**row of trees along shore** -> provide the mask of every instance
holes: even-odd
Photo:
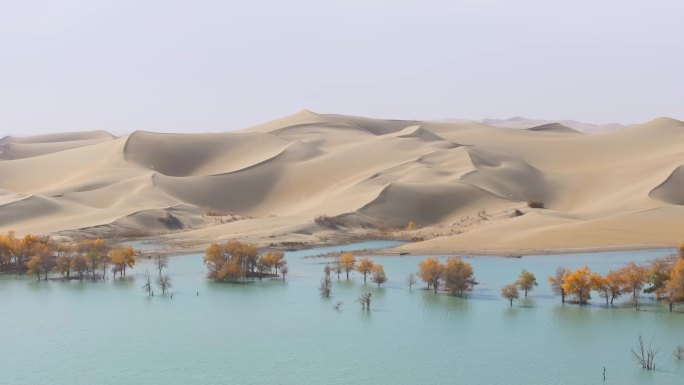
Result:
[[[343,252],[331,265],[327,265],[324,270],[324,274],[329,276],[332,271],[337,275],[337,279],[340,279],[341,274],[344,273],[348,281],[351,272],[357,272],[363,275],[364,284],[366,283],[369,277],[373,283],[377,284],[379,288],[387,279],[383,264],[379,264],[368,258],[360,258],[358,261],[352,252]]]
[[[87,239],[76,243],[56,242],[48,236],[43,236],[28,234],[21,238],[17,238],[11,231],[6,234],[0,234],[0,272],[35,274],[38,279],[48,280],[52,274],[57,274],[59,280],[81,280],[88,279],[95,280],[106,279],[107,270],[111,266],[111,271],[115,279],[117,274],[121,277],[125,277],[127,268],[132,268],[135,264],[136,251],[131,247],[118,247],[108,244],[104,239]],[[166,266],[166,258],[160,255],[158,264]]]
[[[591,271],[589,267],[585,266],[574,271],[561,267],[557,269],[554,275],[547,277],[555,294],[561,296],[562,302],[566,302],[568,296],[572,297],[570,302],[582,305],[587,304],[591,298],[591,293],[596,292],[599,296],[604,298],[606,305],[613,305],[614,300],[623,295],[630,295],[634,304],[635,308],[639,308],[640,293],[654,294],[657,299],[667,303],[671,312],[676,304],[684,301],[684,255],[677,258],[665,258],[657,259],[646,265],[640,265],[632,262],[617,270],[612,270],[603,275]]]
[[[275,251],[259,255],[256,246],[238,241],[233,240],[225,243],[213,243],[207,248],[204,259],[204,262],[208,270],[208,277],[216,281],[233,283],[244,282],[248,278],[252,279],[257,278],[275,278],[281,276],[284,281],[289,270],[283,253]]]
[[[136,251],[131,247],[115,247],[100,239],[88,239],[75,243],[57,242],[49,237],[29,234],[19,239],[12,231],[0,235],[0,272],[33,274],[40,280],[48,280],[52,275],[61,280],[106,279],[108,267],[115,276],[125,277],[127,268],[132,268],[135,264]],[[583,305],[589,302],[592,292],[605,299],[606,305],[612,305],[615,299],[624,295],[631,295],[635,308],[639,308],[640,293],[654,294],[657,299],[667,303],[671,312],[675,305],[684,301],[684,243],[678,248],[678,255],[657,259],[643,266],[632,262],[619,269],[610,271],[604,275],[592,272],[587,265],[574,271],[560,266],[548,280],[554,293],[560,296],[563,303],[567,302]],[[259,254],[256,246],[236,241],[210,244],[203,261],[209,270],[208,277],[221,282],[244,282],[246,278],[255,279],[285,277],[288,272],[288,266],[283,253],[274,251]],[[419,263],[417,275],[426,283],[428,289],[437,292],[442,288],[452,294],[462,296],[477,285],[472,266],[458,257],[449,257],[443,264],[438,258],[430,257]],[[348,280],[352,271],[362,275],[365,283],[369,279],[379,287],[388,280],[383,266],[368,258],[357,259],[351,252],[343,252],[333,263],[326,266],[324,281],[328,282],[321,291],[329,294],[330,276],[333,271],[339,280],[343,273]],[[515,283],[502,287],[501,295],[512,303],[521,290],[525,295],[537,285],[536,276],[524,269]],[[160,277],[169,260],[165,256],[157,255],[154,262]],[[412,273],[406,281],[411,288],[417,282]]]

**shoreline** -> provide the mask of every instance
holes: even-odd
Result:
[[[352,253],[373,256],[394,256],[398,257],[411,256],[450,256],[518,258],[529,256],[536,256],[570,254],[580,254],[585,253],[590,254],[608,252],[621,252],[651,250],[677,249],[674,245],[654,244],[636,244],[634,245],[598,246],[588,247],[564,247],[549,249],[536,248],[516,249],[454,249],[447,252],[438,250],[396,250],[396,247],[379,249],[367,249],[352,251]],[[413,242],[392,238],[380,238],[352,237],[345,239],[336,239],[340,242],[322,242],[294,247],[263,246],[258,249],[265,251],[280,251],[287,252],[348,245],[368,241],[390,241],[407,242],[403,245],[409,245]],[[158,250],[150,250],[150,253],[158,253],[169,256],[178,256],[203,253],[211,242],[197,246],[187,247],[165,242],[163,238],[155,237],[120,240],[122,242],[133,242],[148,243],[157,242],[163,247]]]

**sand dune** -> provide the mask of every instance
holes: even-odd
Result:
[[[578,135],[583,133],[559,123],[550,123],[542,125],[531,127],[526,130],[538,132],[545,132],[552,133],[561,134]]]
[[[216,239],[244,238],[262,244],[285,242],[327,242],[394,228],[395,234],[426,240],[402,247],[411,252],[480,251],[490,253],[524,250],[529,251],[563,248],[670,246],[684,240],[680,227],[684,224],[684,123],[668,117],[592,136],[558,121],[512,129],[498,122],[432,122],[385,120],[317,113],[306,111],[237,132],[209,134],[165,134],[137,131],[120,139],[101,131],[4,138],[0,141],[0,231],[103,235],[120,237],[150,234],[171,234],[174,239],[207,242]],[[315,224],[313,219],[320,215],[337,216],[340,224],[336,229]],[[546,209],[529,209],[526,201],[543,201]],[[421,229],[408,232],[401,230],[413,220]]]
[[[571,129],[584,133],[598,133],[615,131],[623,129],[623,125],[615,123],[597,124],[576,121],[574,120],[554,120],[532,119],[518,116],[507,119],[483,119],[482,123],[493,126],[523,129],[528,129],[545,125],[554,124],[560,124]]]

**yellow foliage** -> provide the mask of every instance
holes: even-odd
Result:
[[[351,252],[345,252],[340,255],[339,260],[339,265],[346,273],[347,279],[349,279],[349,272],[353,270],[356,262],[355,258]]]
[[[355,270],[363,274],[364,278],[364,284],[366,281],[367,274],[371,273],[372,270],[374,266],[374,262],[371,260],[367,258],[363,258],[359,260],[359,261],[355,266]]]
[[[624,285],[624,290],[627,292],[632,292],[633,299],[635,303],[635,307],[638,307],[639,292],[649,279],[649,272],[647,267],[639,265],[633,262],[631,262],[624,267],[620,271]]]
[[[684,258],[677,259],[677,261],[671,273],[670,278],[667,282],[667,289],[671,292],[671,296],[677,299],[681,299],[684,295]]]
[[[438,259],[434,257],[429,257],[419,263],[419,270],[417,274],[421,279],[427,283],[429,290],[432,286],[435,292],[438,290],[439,283],[444,271],[444,264],[440,263]]]
[[[592,289],[592,281],[591,279],[592,275],[589,267],[585,266],[569,274],[564,277],[562,286],[565,293],[575,296],[579,304],[586,304],[590,298],[590,293]]]
[[[447,260],[443,270],[445,285],[448,290],[453,294],[457,294],[462,296],[464,292],[472,289],[473,285],[475,285],[473,269],[471,265],[463,260],[459,257],[449,257]]]
[[[523,292],[526,298],[529,290],[530,292],[533,288],[533,287],[538,285],[534,274],[524,269],[523,269],[516,283]]]
[[[374,264],[371,269],[371,276],[372,281],[378,285],[379,288],[382,283],[384,283],[387,281],[386,275],[385,274],[383,265],[379,264]]]
[[[110,254],[110,258],[113,265],[114,264],[116,269],[121,271],[122,275],[125,276],[126,272],[126,268],[132,268],[135,263],[135,250],[130,246],[127,247],[114,249]]]
[[[207,249],[205,253],[204,262],[208,269],[208,277],[220,281],[235,281],[238,279],[254,273],[259,261],[256,246],[233,240],[222,244],[211,244]],[[268,259],[273,263],[280,264],[284,263],[284,259],[280,256],[283,253],[273,253]]]

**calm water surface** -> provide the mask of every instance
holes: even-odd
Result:
[[[245,285],[219,284],[206,280],[201,254],[172,257],[168,271],[174,281],[174,297],[148,297],[141,291],[143,271],[154,271],[148,261],[141,261],[126,280],[101,282],[36,282],[30,277],[0,276],[0,384],[14,385],[71,384],[367,384],[603,384],[603,366],[607,371],[606,384],[684,384],[684,361],[677,361],[671,354],[677,344],[684,344],[684,313],[669,313],[664,306],[651,302],[639,313],[627,306],[604,309],[598,296],[589,307],[563,306],[552,294],[545,278],[559,265],[575,268],[588,264],[593,270],[604,273],[629,261],[644,262],[672,251],[619,252],[578,255],[532,256],[515,259],[488,257],[469,258],[480,284],[467,300],[421,290],[422,282],[411,292],[404,282],[409,273],[416,271],[420,257],[374,257],[384,267],[390,281],[380,289],[356,276],[348,282],[334,280],[332,299],[322,299],[317,290],[324,260],[303,257],[343,249],[363,249],[390,245],[382,242],[365,242],[361,244],[286,253],[290,271],[287,282],[268,280]],[[512,309],[499,295],[500,287],[515,280],[523,267],[535,273],[541,283],[526,300],[517,301]],[[660,348],[655,372],[643,372],[629,354],[640,333]],[[366,289],[373,293],[372,311],[363,313],[355,300]],[[339,311],[333,307],[339,301],[344,302]]]

